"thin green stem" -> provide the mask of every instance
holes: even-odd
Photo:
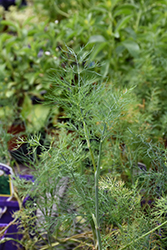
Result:
[[[61,10],[57,5],[56,3],[54,6],[56,11],[61,15],[67,17],[65,18],[69,18],[69,14]]]
[[[18,220],[18,218],[16,218],[10,222],[4,229],[0,231],[0,235],[1,233],[3,235],[8,228]],[[0,240],[0,242],[1,242],[1,241]]]
[[[98,189],[98,185],[100,173],[101,158],[102,150],[103,137],[106,129],[106,124],[104,124],[104,126],[102,136],[100,142],[99,149],[99,153],[97,165],[97,169],[95,173],[95,201],[96,217],[96,224],[95,222],[96,233],[98,246],[98,250],[102,250],[101,239],[100,232],[100,228],[99,211],[99,204]]]
[[[99,215],[99,206],[98,191],[98,184],[95,184],[95,205],[96,213],[96,217],[94,218],[95,226],[97,241],[98,250],[102,250],[101,240],[100,231]],[[97,175],[97,171],[95,174],[95,181],[96,183]]]
[[[84,131],[85,136],[87,143],[88,148],[90,153],[93,166],[94,170],[94,174],[96,171],[96,165],[93,152],[91,146],[88,134],[86,125],[85,121],[83,121]]]

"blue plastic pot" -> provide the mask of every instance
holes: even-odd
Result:
[[[0,219],[0,224],[9,224],[13,219],[13,213],[19,210],[19,205],[17,201],[13,200],[9,200],[5,197],[1,197],[0,195],[0,206],[2,209],[6,207],[6,211],[2,216]],[[6,235],[6,237],[9,237],[17,240],[21,240],[22,236],[19,232],[18,228],[18,224],[17,223],[12,225],[8,228]],[[3,244],[4,245],[5,243],[5,248],[0,248],[0,250],[17,250],[19,245],[17,242],[13,241],[8,241]],[[19,175],[19,177],[29,181],[34,181],[34,179],[32,175]],[[24,199],[23,206],[25,206],[27,201],[32,201],[33,204],[33,201],[31,197],[27,197]]]
[[[8,10],[8,8],[12,5],[16,5],[16,0],[0,0],[0,5],[1,5],[6,9],[4,10]],[[26,6],[27,5],[26,0],[22,0],[21,2],[21,6]]]
[[[1,244],[0,245],[0,250],[4,250],[7,249],[6,242],[5,242]],[[7,230],[6,230],[3,235],[4,236],[0,236],[0,240],[1,240],[6,236]],[[0,230],[1,232],[1,227],[5,227],[9,224],[1,224],[0,222]]]

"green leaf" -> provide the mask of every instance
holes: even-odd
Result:
[[[125,30],[128,34],[128,38],[129,36],[130,35],[135,41],[136,39],[136,34],[134,30],[130,27],[126,27]]]
[[[90,11],[94,12],[92,13],[99,12],[107,13],[108,11],[106,7],[108,7],[104,4],[99,4],[99,5],[91,8]]]
[[[110,60],[106,60],[102,67],[101,72],[101,73],[104,79],[106,77],[109,71],[110,64]]]
[[[91,36],[88,42],[89,44],[92,43],[97,43],[106,42],[106,39],[101,35],[93,35],[95,36]]]
[[[46,120],[50,110],[50,107],[45,106],[40,104],[32,105],[31,99],[30,99],[28,95],[26,95],[24,101],[22,108],[21,114],[24,119],[27,120],[27,128],[29,132],[35,132],[39,131],[42,127],[44,127]]]
[[[3,74],[6,66],[5,62],[4,64],[0,64],[0,74]]]
[[[133,57],[137,57],[140,51],[140,47],[139,46],[136,42],[130,40],[126,40],[128,41],[125,41],[122,43],[123,45],[129,52]]]
[[[35,105],[33,105],[31,112],[28,117],[30,123],[28,125],[30,126],[28,126],[32,131],[36,130],[34,131],[39,131],[41,128],[45,126],[45,123],[50,110],[50,108],[46,106],[39,104]]]
[[[32,107],[31,99],[27,96],[29,95],[26,95],[24,99],[23,105],[22,108],[21,114],[24,119],[26,119],[29,114],[31,113]]]
[[[7,53],[10,53],[11,52],[11,48],[12,48],[16,45],[17,39],[16,37],[11,37],[13,38],[8,39],[5,44],[5,46]]]
[[[119,31],[123,28],[124,28],[127,23],[128,23],[132,16],[133,15],[128,15],[130,16],[127,16],[120,20],[117,25],[115,29],[115,35],[118,39],[119,35]]]
[[[0,52],[3,48],[3,46],[6,41],[13,36],[10,35],[5,33],[3,34],[1,34],[0,37]]]
[[[33,85],[33,84],[35,80],[36,76],[34,72],[32,73],[28,72],[30,73],[25,73],[24,76],[24,78],[28,80],[29,85]]]
[[[136,6],[131,4],[125,4],[127,5],[123,5],[119,7],[118,7],[114,13],[114,17],[118,16],[119,15],[128,15],[132,14],[132,13],[136,8]]]
[[[9,118],[13,117],[13,109],[12,108],[8,106],[3,106],[5,107],[0,107],[0,118],[4,119],[6,117],[11,117]]]
[[[14,29],[18,34],[19,37],[21,33],[20,30],[21,32],[21,30],[19,26],[19,25],[20,24],[15,22],[15,23],[12,21],[2,20],[1,23],[1,24],[10,26],[14,28]]]
[[[125,49],[126,48],[122,45],[120,45],[116,47],[116,50],[115,50],[118,56],[122,55],[122,54]]]
[[[14,89],[12,90],[10,90],[6,91],[5,96],[8,98],[14,95],[15,91]]]
[[[31,16],[29,17],[24,21],[23,26],[23,27],[28,24],[30,24],[30,21],[35,18],[35,16]]]
[[[107,42],[103,42],[101,43],[96,45],[95,48],[94,48],[90,58],[92,58],[89,60],[93,61],[99,53],[108,43]]]

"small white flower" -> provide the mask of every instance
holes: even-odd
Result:
[[[58,24],[60,22],[57,20],[55,20],[55,24]]]
[[[57,60],[57,57],[56,56],[52,57],[55,59],[53,60]]]
[[[51,53],[49,51],[45,51],[45,55],[49,56]]]

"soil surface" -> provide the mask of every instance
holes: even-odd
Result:
[[[16,166],[14,166],[14,169],[15,173],[23,175],[25,174],[26,175],[33,175],[33,171],[35,171],[30,167],[20,164]]]

